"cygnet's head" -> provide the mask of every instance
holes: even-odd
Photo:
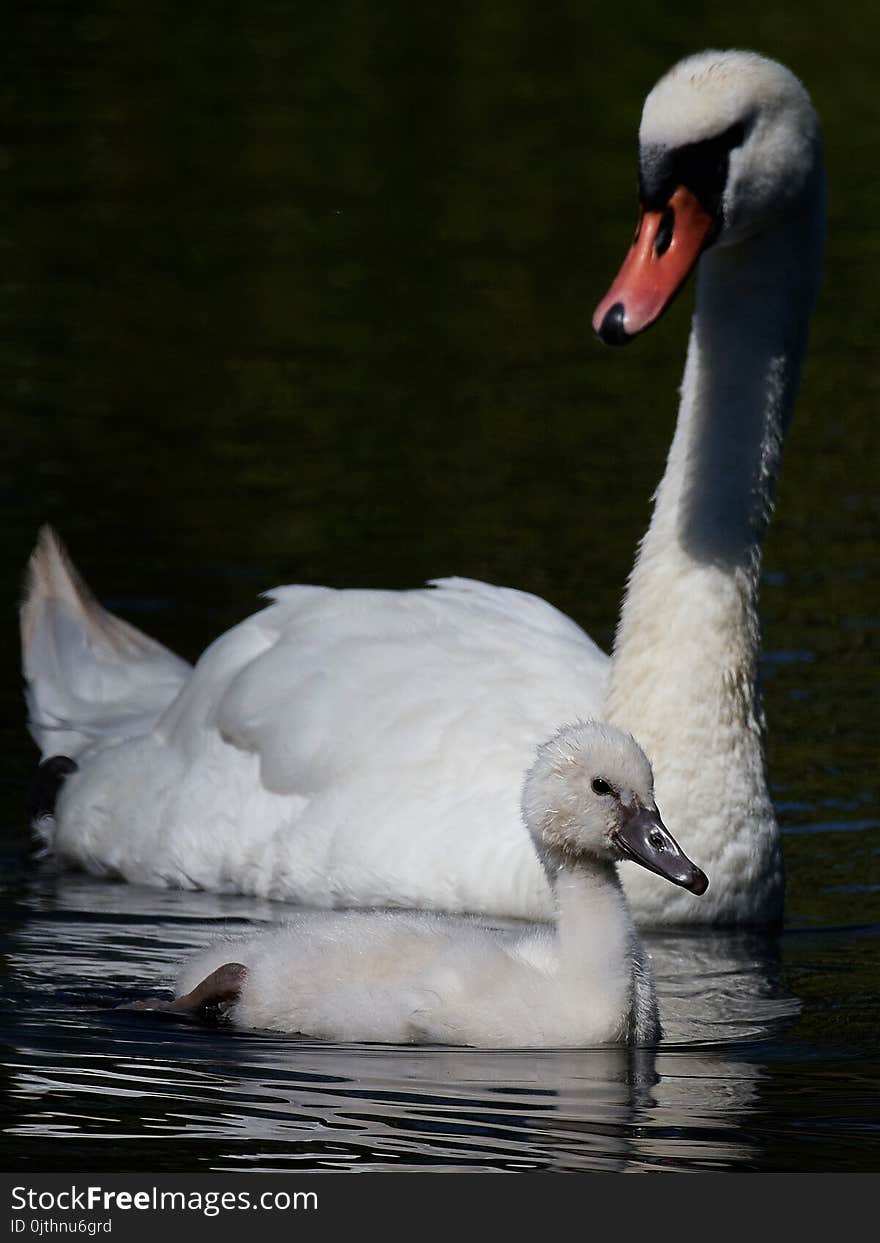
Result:
[[[631,736],[611,726],[590,721],[564,726],[553,738],[539,747],[536,759],[525,780],[522,803],[524,817],[542,862],[551,877],[562,867],[575,865],[581,860],[618,861],[626,858],[699,895],[709,886],[705,874],[688,859],[662,821],[654,800],[652,768],[644,753]]]
[[[823,176],[819,120],[804,86],[784,65],[747,51],[705,51],[679,62],[655,86],[645,100],[639,135],[639,186],[642,212],[634,243],[615,282],[594,313],[593,328],[606,344],[625,344],[659,318],[677,293],[707,246],[736,244],[800,209],[807,196],[819,194]]]

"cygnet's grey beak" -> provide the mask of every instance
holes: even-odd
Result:
[[[620,828],[616,829],[612,835],[620,848],[627,857],[645,868],[698,895],[703,894],[708,887],[708,877],[683,852],[675,839],[663,823],[657,811],[637,805]]]

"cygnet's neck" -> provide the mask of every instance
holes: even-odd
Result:
[[[636,934],[615,864],[588,855],[574,859],[549,856],[543,861],[554,896],[556,911],[556,931],[559,954],[559,973],[572,993],[579,992],[590,1005],[594,1020],[598,1019],[600,1008],[607,1007],[608,1015],[619,1016],[621,1024],[629,1021],[632,1004],[632,958]]]
[[[824,186],[818,183],[803,213],[741,243],[708,251],[700,263],[696,303],[676,430],[650,524],[630,578],[619,623],[606,702],[606,720],[631,730],[654,763],[658,806],[713,882],[707,895],[697,899],[681,889],[671,896],[661,880],[639,870],[627,879],[627,893],[636,891],[640,912],[661,922],[685,922],[708,904],[714,920],[774,922],[781,914],[782,868],[776,826],[766,784],[763,754],[763,714],[757,678],[760,632],[757,607],[763,536],[769,519],[782,442],[795,399],[821,263]]]

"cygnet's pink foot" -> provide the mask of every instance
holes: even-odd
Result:
[[[189,992],[171,1001],[148,999],[131,1003],[119,1008],[143,1010],[159,1010],[196,1015],[203,1014],[210,1009],[224,1008],[236,1001],[247,978],[247,968],[240,963],[229,962],[216,969]]]

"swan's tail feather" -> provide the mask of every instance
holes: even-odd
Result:
[[[21,617],[22,652],[30,730],[44,757],[62,753],[73,758],[97,739],[129,737],[148,731],[189,678],[191,667],[163,646],[102,607],[77,572],[57,534],[48,526],[42,528],[28,566]]]

